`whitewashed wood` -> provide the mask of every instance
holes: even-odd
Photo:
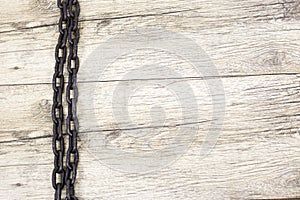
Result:
[[[255,0],[251,0],[244,3],[237,0],[233,0],[223,1],[219,3],[205,0],[195,0],[183,1],[171,0],[167,3],[162,0],[157,0],[150,2],[146,0],[136,0],[138,1],[128,0],[106,1],[105,0],[93,1],[83,0],[81,3],[81,11],[82,9],[81,19],[87,20],[112,19],[137,18],[146,16],[158,16],[164,14],[180,13],[188,11],[200,10],[202,15],[209,21],[217,22],[220,16],[226,20],[235,21],[236,19],[247,20],[247,16],[250,16],[254,20],[264,20],[276,18],[290,18],[297,17],[297,2],[290,0],[281,1],[273,0],[269,0],[262,2]],[[1,32],[8,32],[13,30],[20,29],[51,25],[56,23],[58,14],[54,12],[59,10],[56,8],[55,1],[49,0],[39,0],[19,1],[12,4],[9,1],[1,0],[1,11],[3,18],[1,25]],[[46,15],[47,17],[34,20],[36,16]],[[214,11],[221,11],[215,14]],[[241,13],[244,15],[237,15]]]
[[[247,5],[239,1],[227,1],[223,3],[206,1],[170,2],[165,7],[177,7],[181,8],[182,4],[188,5],[201,6],[195,10],[171,14],[163,14],[157,16],[129,17],[122,19],[115,19],[102,20],[102,14],[115,9],[103,6],[103,0],[93,6],[88,2],[82,2],[82,13],[92,13],[100,14],[94,20],[82,21],[82,25],[80,48],[82,63],[97,45],[116,34],[131,30],[139,26],[162,26],[172,31],[179,32],[195,40],[208,54],[214,61],[222,75],[235,75],[285,73],[297,73],[299,62],[298,50],[299,42],[299,24],[297,18],[294,14],[298,8],[295,3],[286,3],[282,5],[275,0],[262,5],[257,1],[250,1]],[[23,84],[44,83],[51,82],[48,74],[52,72],[53,60],[53,46],[55,46],[57,35],[57,29],[55,25],[45,27],[31,28],[23,30],[5,32],[1,34],[1,44],[0,49],[1,61],[6,64],[0,70],[2,75],[0,84]],[[20,11],[19,21],[27,18],[38,23],[46,19],[39,17],[43,13],[47,16],[47,20],[53,20],[53,24],[58,16],[52,16],[54,11],[47,12],[42,9],[38,12],[29,12],[24,17]],[[144,0],[139,3],[145,7],[139,7],[137,11],[158,6],[162,7],[161,13],[169,12],[169,9],[163,10],[162,1],[149,3]],[[117,4],[122,11],[120,15],[127,11],[126,6],[134,6],[132,1],[122,1]],[[81,72],[80,81],[91,80],[91,77],[86,77],[82,68]],[[26,8],[31,4],[21,4],[18,9]],[[29,16],[35,14],[39,16],[35,18]],[[223,18],[217,17],[216,12]],[[94,9],[101,6],[100,10]],[[231,59],[233,54],[236,59]],[[19,61],[19,57],[24,58]],[[6,9],[4,13],[10,10]],[[102,12],[105,8],[106,12]]]
[[[80,100],[78,106],[81,132],[79,145],[81,154],[77,190],[82,199],[216,199],[291,198],[300,197],[299,178],[300,155],[299,116],[300,33],[299,20],[299,3],[295,1],[268,0],[263,2],[258,0],[242,1],[235,0],[217,1],[198,0],[180,1],[175,0],[165,1],[160,0],[150,1],[142,0],[92,1],[82,0],[80,55],[83,64],[79,74]],[[107,76],[104,83],[84,64],[90,54],[99,44],[116,35],[136,28],[158,26],[181,34],[192,39],[207,52],[218,69],[224,85],[226,100],[226,114],[223,131],[213,151],[204,159],[199,157],[203,135],[210,121],[207,112],[210,108],[209,96],[201,89],[204,81],[199,77],[182,79],[193,85],[203,119],[199,135],[187,153],[176,162],[158,171],[142,175],[121,173],[102,165],[88,150],[88,139],[95,134],[108,135],[108,141],[126,146],[131,142],[121,134],[115,137],[115,132],[120,131],[118,125],[114,122],[109,103],[109,95],[102,104],[91,105],[86,103],[91,93],[90,88],[95,88],[95,97],[101,99],[104,92],[109,94],[120,81],[114,77],[121,76],[120,68],[115,67],[112,76]],[[56,23],[59,14],[54,1],[43,0],[21,1],[13,2],[6,0],[0,0],[1,5],[0,10],[0,101],[1,105],[0,120],[0,162],[1,174],[0,199],[51,199],[53,194],[50,177],[53,157],[51,147],[51,80],[54,62],[53,53],[57,35]],[[185,62],[175,62],[170,58],[153,53],[132,57],[120,58],[119,63],[126,61],[130,63],[157,58],[161,64],[169,63],[175,69],[180,69],[185,66]],[[141,120],[139,125],[132,127],[118,121],[130,132],[137,128],[141,130],[152,128],[148,121]],[[90,121],[92,109],[100,114],[97,123]],[[171,104],[168,108],[175,113],[179,113],[178,106]],[[143,144],[137,142],[132,144],[136,149],[143,148]],[[138,119],[145,113],[140,112],[132,116]]]
[[[291,197],[298,196],[299,158],[299,138],[286,135],[278,135],[271,138],[256,138],[255,143],[253,137],[248,135],[243,141],[217,145],[213,152],[205,159],[198,158],[198,145],[193,146],[188,153],[175,163],[161,170],[144,175],[124,174],[103,166],[88,153],[85,148],[81,148],[81,160],[79,168],[78,192],[83,199],[151,199],[155,198],[170,199],[178,198],[201,199],[241,199],[260,198]],[[50,182],[49,174],[51,174],[51,157],[49,146],[51,138],[14,142],[1,146],[8,151],[1,155],[1,159],[6,159],[6,163],[1,162],[1,173],[2,183],[0,197],[4,199],[50,199],[52,191],[46,183]],[[222,136],[233,141],[234,137]],[[11,155],[11,159],[6,158]]]
[[[233,131],[233,135],[242,132],[260,134],[260,132],[266,132],[270,134],[289,134],[297,133],[299,115],[297,108],[300,103],[298,100],[299,86],[300,78],[293,75],[287,76],[265,76],[251,77],[229,78],[223,79],[223,81],[226,97],[226,120],[224,126],[224,131]],[[51,85],[44,85],[30,86],[1,86],[1,104],[5,106],[2,111],[7,114],[1,120],[1,126],[2,128],[0,137],[2,142],[7,141],[38,137],[49,136],[52,128],[49,124],[51,123],[51,102],[52,94],[48,92],[51,90]],[[104,92],[110,94],[115,87],[115,83],[107,82],[103,83],[85,83],[79,84],[79,90],[82,97],[79,101],[78,110],[78,114],[82,122],[80,127],[83,132],[106,130],[113,130],[118,128],[114,126],[115,121],[112,114],[111,99],[110,95],[104,100]],[[207,116],[206,112],[211,104],[209,100],[210,96],[198,90],[195,94],[200,106],[199,116]],[[102,103],[95,101],[95,105],[85,104],[89,97],[103,99]],[[191,85],[198,87],[202,85],[204,81],[195,79],[190,81]],[[172,108],[174,113],[180,112],[174,103],[168,107]],[[95,121],[91,122],[92,115],[90,111],[95,108]],[[145,119],[146,125],[141,125],[141,127],[146,127],[150,125]],[[95,90],[94,96],[91,96],[92,90]],[[125,128],[134,128],[128,126]],[[47,124],[44,126],[40,125]]]

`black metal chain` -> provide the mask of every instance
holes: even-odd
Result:
[[[77,79],[77,74],[79,67],[79,60],[77,52],[78,49],[79,35],[78,19],[80,11],[80,7],[77,0],[70,0],[68,7],[69,7],[70,23],[68,31],[69,35],[68,36],[69,50],[68,63],[67,67],[69,76],[68,81],[66,92],[66,98],[68,106],[68,114],[66,122],[68,137],[69,135],[69,145],[66,158],[66,200],[77,200],[77,197],[75,196],[74,187],[76,178],[79,156],[77,146],[77,138],[79,125],[77,115],[77,108],[76,108],[78,96]]]
[[[56,61],[52,84],[53,90],[53,103],[52,110],[53,130],[53,134],[52,147],[54,155],[54,167],[52,175],[52,185],[55,190],[54,200],[61,200],[61,194],[65,184],[65,171],[63,163],[64,149],[63,126],[64,117],[63,114],[63,109],[62,96],[64,88],[64,76],[63,72],[67,57],[67,45],[68,29],[69,19],[68,19],[66,2],[62,2],[58,1],[58,6],[60,9],[60,18],[58,27],[59,29],[59,36],[55,51],[55,59]]]
[[[77,53],[78,47],[79,37],[78,16],[79,18],[80,8],[77,0],[57,0],[57,5],[60,10],[60,17],[58,26],[59,30],[59,35],[58,42],[55,49],[55,61],[56,59],[55,70],[52,81],[53,93],[53,104],[52,108],[53,134],[52,147],[54,155],[54,168],[52,174],[52,185],[55,190],[54,200],[61,200],[62,191],[66,184],[66,200],[77,200],[74,190],[74,186],[76,178],[76,172],[79,158],[78,155],[77,142],[78,128],[79,126],[76,111],[76,105],[78,96],[77,81],[77,74],[79,67],[79,61]],[[64,68],[67,60],[67,67],[69,74],[68,83],[66,93],[66,98],[68,105],[68,115],[66,121],[66,127],[69,138],[69,145],[66,157],[66,167],[64,167],[64,158],[65,150],[63,132],[63,124],[64,120],[63,109],[63,100],[62,102],[64,87]],[[69,46],[69,51],[67,51],[67,46]]]

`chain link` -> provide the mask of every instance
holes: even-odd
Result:
[[[79,59],[77,54],[79,38],[78,17],[79,17],[80,9],[79,2],[76,0],[57,0],[57,5],[60,10],[60,17],[58,26],[59,32],[58,42],[55,49],[55,70],[52,81],[53,93],[52,119],[53,121],[53,134],[52,147],[54,155],[54,168],[52,174],[52,185],[55,190],[54,200],[61,200],[63,187],[66,186],[66,200],[77,200],[74,189],[75,182],[79,157],[77,146],[77,139],[79,123],[77,118],[76,107],[78,97],[77,78],[77,74],[79,67]],[[68,79],[68,83],[66,91],[66,98],[68,106],[68,115],[66,121],[67,134],[69,135],[69,145],[66,157],[66,167],[64,167],[64,159],[65,147],[63,133],[63,126],[64,118],[62,97],[63,99],[64,85],[64,68],[67,61],[67,68],[69,76]]]
[[[77,79],[77,74],[79,67],[79,60],[77,52],[78,50],[79,35],[78,20],[80,9],[79,2],[76,0],[70,0],[68,7],[70,20],[70,24],[68,27],[68,37],[69,51],[67,67],[69,77],[68,78],[68,83],[66,91],[66,99],[68,106],[68,115],[66,121],[66,125],[67,133],[69,137],[69,145],[66,157],[66,200],[77,200],[74,190],[77,172],[77,168],[79,159],[79,155],[77,147],[77,138],[79,126],[77,115],[77,108],[76,108],[78,96]]]

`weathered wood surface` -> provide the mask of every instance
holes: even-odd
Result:
[[[80,199],[265,199],[300,197],[300,142],[299,127],[300,49],[300,25],[299,20],[300,2],[289,0],[246,1],[232,0],[210,1],[205,0],[171,1],[158,0],[116,1],[99,0],[93,1],[81,0],[81,27],[80,56],[83,63],[97,46],[109,38],[137,27],[160,26],[168,30],[180,33],[192,39],[202,47],[213,61],[223,82],[226,99],[226,110],[223,130],[215,147],[207,157],[202,158],[198,155],[202,140],[202,130],[187,152],[173,164],[146,174],[129,174],[116,171],[100,163],[87,149],[90,136],[97,134],[110,135],[120,131],[113,122],[109,98],[114,87],[121,81],[109,76],[104,82],[99,80],[90,69],[82,67],[79,73],[80,100],[78,105],[81,135],[80,148],[80,159],[77,189]],[[0,0],[0,76],[0,99],[1,105],[0,126],[0,162],[1,174],[0,199],[51,199],[53,194],[50,177],[52,169],[51,131],[52,125],[50,115],[52,94],[51,87],[54,60],[53,51],[56,43],[58,11],[54,1],[42,0],[14,1]],[[207,127],[209,122],[210,98],[205,92],[197,92],[196,97],[201,108],[199,116],[203,117],[202,127]],[[172,63],[172,59],[158,57],[154,54],[148,53],[136,58],[127,57],[123,68],[133,65],[140,60],[155,59],[180,69],[185,63]],[[133,113],[133,118],[138,120],[138,127],[131,127],[121,120],[127,131],[142,130],[152,128],[141,109]],[[111,138],[111,142],[139,149],[143,144],[131,142],[121,134]],[[94,107],[85,103],[91,94],[91,88],[95,88],[93,95],[97,97],[104,93],[108,95],[106,100]],[[193,87],[203,88],[204,81],[199,77],[185,77],[183,81],[188,81]],[[98,111],[98,124],[90,121],[92,108]],[[172,113],[180,112],[177,105],[164,103]],[[122,72],[117,67],[112,69],[112,73],[116,78]]]

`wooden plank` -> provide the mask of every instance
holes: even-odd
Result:
[[[235,77],[222,79],[224,86],[226,98],[226,114],[224,124],[224,130],[238,135],[252,133],[258,135],[265,133],[271,136],[275,134],[296,134],[299,126],[299,113],[297,109],[300,103],[298,100],[300,77],[293,75],[273,76]],[[1,111],[6,114],[0,116],[1,127],[0,142],[48,136],[51,134],[51,104],[52,94],[48,92],[51,91],[51,85],[29,85],[27,86],[6,86],[0,87],[1,93],[0,103],[5,106]],[[127,124],[123,121],[116,121],[113,111],[119,105],[112,106],[113,93],[119,81],[113,82],[81,83],[79,86],[80,97],[78,107],[78,114],[80,118],[80,127],[82,132],[113,130],[118,130],[119,128],[130,129],[137,127],[146,128],[152,125],[147,114],[150,110],[144,105],[133,104],[128,107],[129,110],[135,107],[139,108],[130,112],[132,119],[138,120],[135,126]],[[186,80],[192,87],[199,106],[199,121],[210,120],[210,111],[212,104],[209,93],[204,87],[205,81],[197,79]],[[161,106],[166,108],[173,113],[181,113],[177,103],[174,99],[171,103],[165,102],[161,102]],[[161,100],[162,96],[151,96],[153,103]],[[176,119],[177,115],[175,115],[172,123],[179,123]],[[163,98],[171,99],[171,93]],[[140,116],[145,116],[141,120]]]
[[[217,145],[210,155],[203,159],[198,156],[199,144],[194,144],[187,153],[171,165],[167,166],[160,170],[145,174],[129,174],[116,171],[104,165],[102,160],[97,160],[94,155],[88,152],[83,143],[80,149],[81,155],[79,168],[77,189],[79,196],[85,199],[151,199],[155,198],[166,199],[182,198],[197,199],[243,199],[291,197],[299,197],[299,188],[298,184],[300,159],[299,154],[299,137],[292,137],[288,135],[277,135],[271,138],[265,138],[248,134],[240,142],[227,135],[222,135],[223,139],[231,140],[231,143]],[[52,154],[49,145],[51,138],[44,138],[35,140],[14,142],[7,144],[1,145],[0,165],[2,185],[0,189],[0,198],[5,199],[52,199],[52,191],[49,186],[52,167]],[[81,135],[82,138],[88,135]]]
[[[246,3],[243,3],[237,0],[223,1],[219,3],[206,0],[195,0],[181,1],[171,0],[166,3],[164,0],[156,0],[149,2],[145,0],[139,0],[135,1],[131,0],[127,0],[109,1],[101,0],[93,2],[86,0],[81,0],[81,18],[82,20],[121,19],[133,17],[136,18],[147,16],[155,16],[165,14],[180,13],[188,11],[200,10],[200,13],[209,21],[218,21],[218,17],[221,16],[222,18],[234,20],[238,19],[247,20],[247,15],[254,20],[260,20],[289,17],[295,17],[297,5],[297,2],[292,0],[284,1],[268,0],[263,2],[256,0],[251,0]],[[5,0],[1,0],[1,12],[2,19],[0,25],[1,32],[8,32],[16,30],[25,29],[38,28],[42,26],[51,26],[57,22],[57,18],[59,14],[55,1],[45,1],[35,0],[14,2],[14,4]],[[234,9],[234,12],[229,11]]]
[[[287,15],[293,19],[286,18],[280,19],[284,12],[283,5],[288,9],[292,10],[297,8],[293,3],[285,4],[270,2],[260,6],[258,2],[252,1],[245,5],[238,1],[230,1],[222,3],[213,3],[199,2],[203,7],[196,10],[180,13],[122,19],[96,20],[82,22],[81,39],[79,53],[83,64],[94,49],[108,39],[118,34],[134,29],[139,26],[155,26],[159,24],[168,30],[180,33],[194,40],[212,59],[219,70],[219,74],[230,76],[235,75],[293,73],[299,73],[299,24],[297,18],[292,18],[292,14]],[[0,59],[4,65],[0,70],[1,76],[0,85],[47,83],[51,81],[49,77],[53,70],[54,51],[57,35],[57,29],[55,25],[1,33]],[[89,68],[82,67],[78,81],[91,81],[95,78],[90,77]],[[91,6],[89,2],[84,0],[82,13],[93,13],[85,9],[98,7],[95,5]],[[154,2],[149,5],[143,2],[144,8],[163,3]],[[47,12],[44,18],[51,19],[52,12]],[[30,21],[37,19],[30,15],[35,12],[29,12],[28,16]],[[116,5],[123,6],[122,2]],[[162,6],[162,12],[168,12],[168,10],[164,11]],[[129,6],[133,4],[123,3]],[[220,12],[220,16],[214,15]],[[259,14],[263,15],[260,20]],[[180,1],[180,5],[185,3]],[[108,5],[107,9],[112,9]]]

